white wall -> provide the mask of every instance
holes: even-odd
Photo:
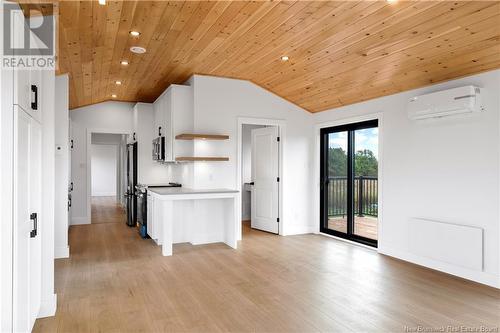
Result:
[[[380,133],[382,202],[379,232],[379,252],[484,283],[500,286],[499,267],[499,157],[500,70],[452,81],[323,112],[314,115],[314,123],[327,125],[339,120],[377,114],[382,116]],[[409,246],[411,239],[408,230],[408,222],[413,216],[462,225],[476,226],[484,229],[484,271],[475,271],[414,255]],[[410,97],[422,94],[470,84],[484,88],[483,99],[486,112],[473,115],[424,121],[410,121],[407,116],[406,105]],[[317,180],[313,194],[317,197],[319,192]],[[316,200],[315,212],[319,211]],[[423,248],[427,244],[417,244]]]
[[[242,220],[249,220],[251,217],[251,192],[244,190],[244,183],[248,183],[251,182],[251,140],[251,133],[253,129],[261,128],[266,126],[258,125],[253,125],[245,124],[242,129],[242,133],[241,164],[242,168],[241,175],[242,175],[241,184]]]
[[[67,74],[55,77],[55,88],[58,93],[58,97],[55,101],[55,140],[56,144],[55,157],[55,173],[57,176],[55,180],[55,247],[54,249],[56,258],[65,258],[69,257],[68,231],[68,195],[70,158],[69,147],[69,113],[68,104],[69,100],[68,81],[69,79]]]
[[[132,116],[133,108],[133,103],[115,102],[106,102],[70,110],[70,117],[72,121],[72,138],[74,141],[74,147],[72,151],[71,171],[72,179],[74,186],[72,206],[72,224],[86,224],[90,223],[90,217],[87,200],[87,193],[90,193],[90,182],[87,184],[87,141],[90,133],[94,133],[131,134],[133,130],[133,120]]]
[[[309,232],[315,230],[316,222],[311,217],[312,200],[310,194],[312,190],[313,150],[313,117],[301,108],[247,81],[196,75],[188,82],[194,86],[194,129],[195,133],[226,134],[230,136],[229,140],[218,142],[200,140],[195,142],[195,156],[229,156],[229,162],[194,162],[194,188],[240,188],[241,184],[238,178],[237,159],[238,117],[245,117],[264,118],[278,120],[282,120],[286,123],[285,132],[280,134],[285,148],[283,153],[284,157],[282,181],[283,191],[283,216],[279,217],[284,224],[283,234],[289,234]]]
[[[116,145],[120,145],[121,143],[122,138],[122,134],[101,133],[92,133],[91,136],[91,144],[99,144]]]
[[[118,164],[118,145],[92,144],[91,151],[91,196],[116,196],[117,192]]]
[[[91,143],[93,148],[96,145],[112,145],[116,146],[117,153],[116,178],[116,199],[119,204],[125,205],[125,199],[124,195],[126,191],[126,146],[129,135],[127,134],[96,133],[91,133]],[[93,173],[93,166],[92,161],[90,164],[91,174]]]

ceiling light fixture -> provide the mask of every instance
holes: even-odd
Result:
[[[121,63],[121,65],[126,66],[130,63],[126,60],[122,60]]]
[[[289,60],[289,57],[287,56],[281,56],[281,61],[285,61],[284,62]]]
[[[115,81],[116,86],[117,85],[121,85],[122,83],[122,82],[118,80],[119,81]]]
[[[116,98],[118,96],[116,94],[112,94],[111,96],[112,98]]]
[[[131,36],[136,37],[138,37],[141,33],[137,31],[133,31],[135,30],[129,32]]]
[[[106,5],[106,0],[98,0],[99,5]]]
[[[393,4],[399,1],[397,0],[387,0],[387,2]]]
[[[138,54],[142,54],[146,52],[146,49],[142,47],[138,46],[132,46],[130,49],[131,52]]]

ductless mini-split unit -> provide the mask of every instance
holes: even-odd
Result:
[[[408,104],[408,117],[413,120],[418,120],[432,118],[437,118],[463,114],[479,112],[485,110],[481,104],[481,89],[477,87],[469,85],[467,86],[451,89],[423,95],[418,96],[411,98]]]

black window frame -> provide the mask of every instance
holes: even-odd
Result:
[[[369,128],[378,128],[378,119],[373,119],[365,121],[329,127],[320,129],[320,232],[359,243],[377,248],[378,246],[378,240],[372,239],[357,235],[353,233],[354,221],[354,198],[353,194],[354,182],[354,131]],[[347,201],[347,233],[345,233],[330,229],[327,226],[328,220],[327,191],[325,190],[328,184],[328,138],[329,134],[339,132],[348,132],[347,147]]]

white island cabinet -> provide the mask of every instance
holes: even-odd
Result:
[[[227,189],[210,189],[198,190],[180,187],[182,188],[154,188],[148,189],[148,234],[157,244],[162,246],[162,255],[167,256],[172,255],[172,244],[188,242],[194,245],[222,242],[233,248],[237,247],[238,216],[237,211],[238,191]]]

